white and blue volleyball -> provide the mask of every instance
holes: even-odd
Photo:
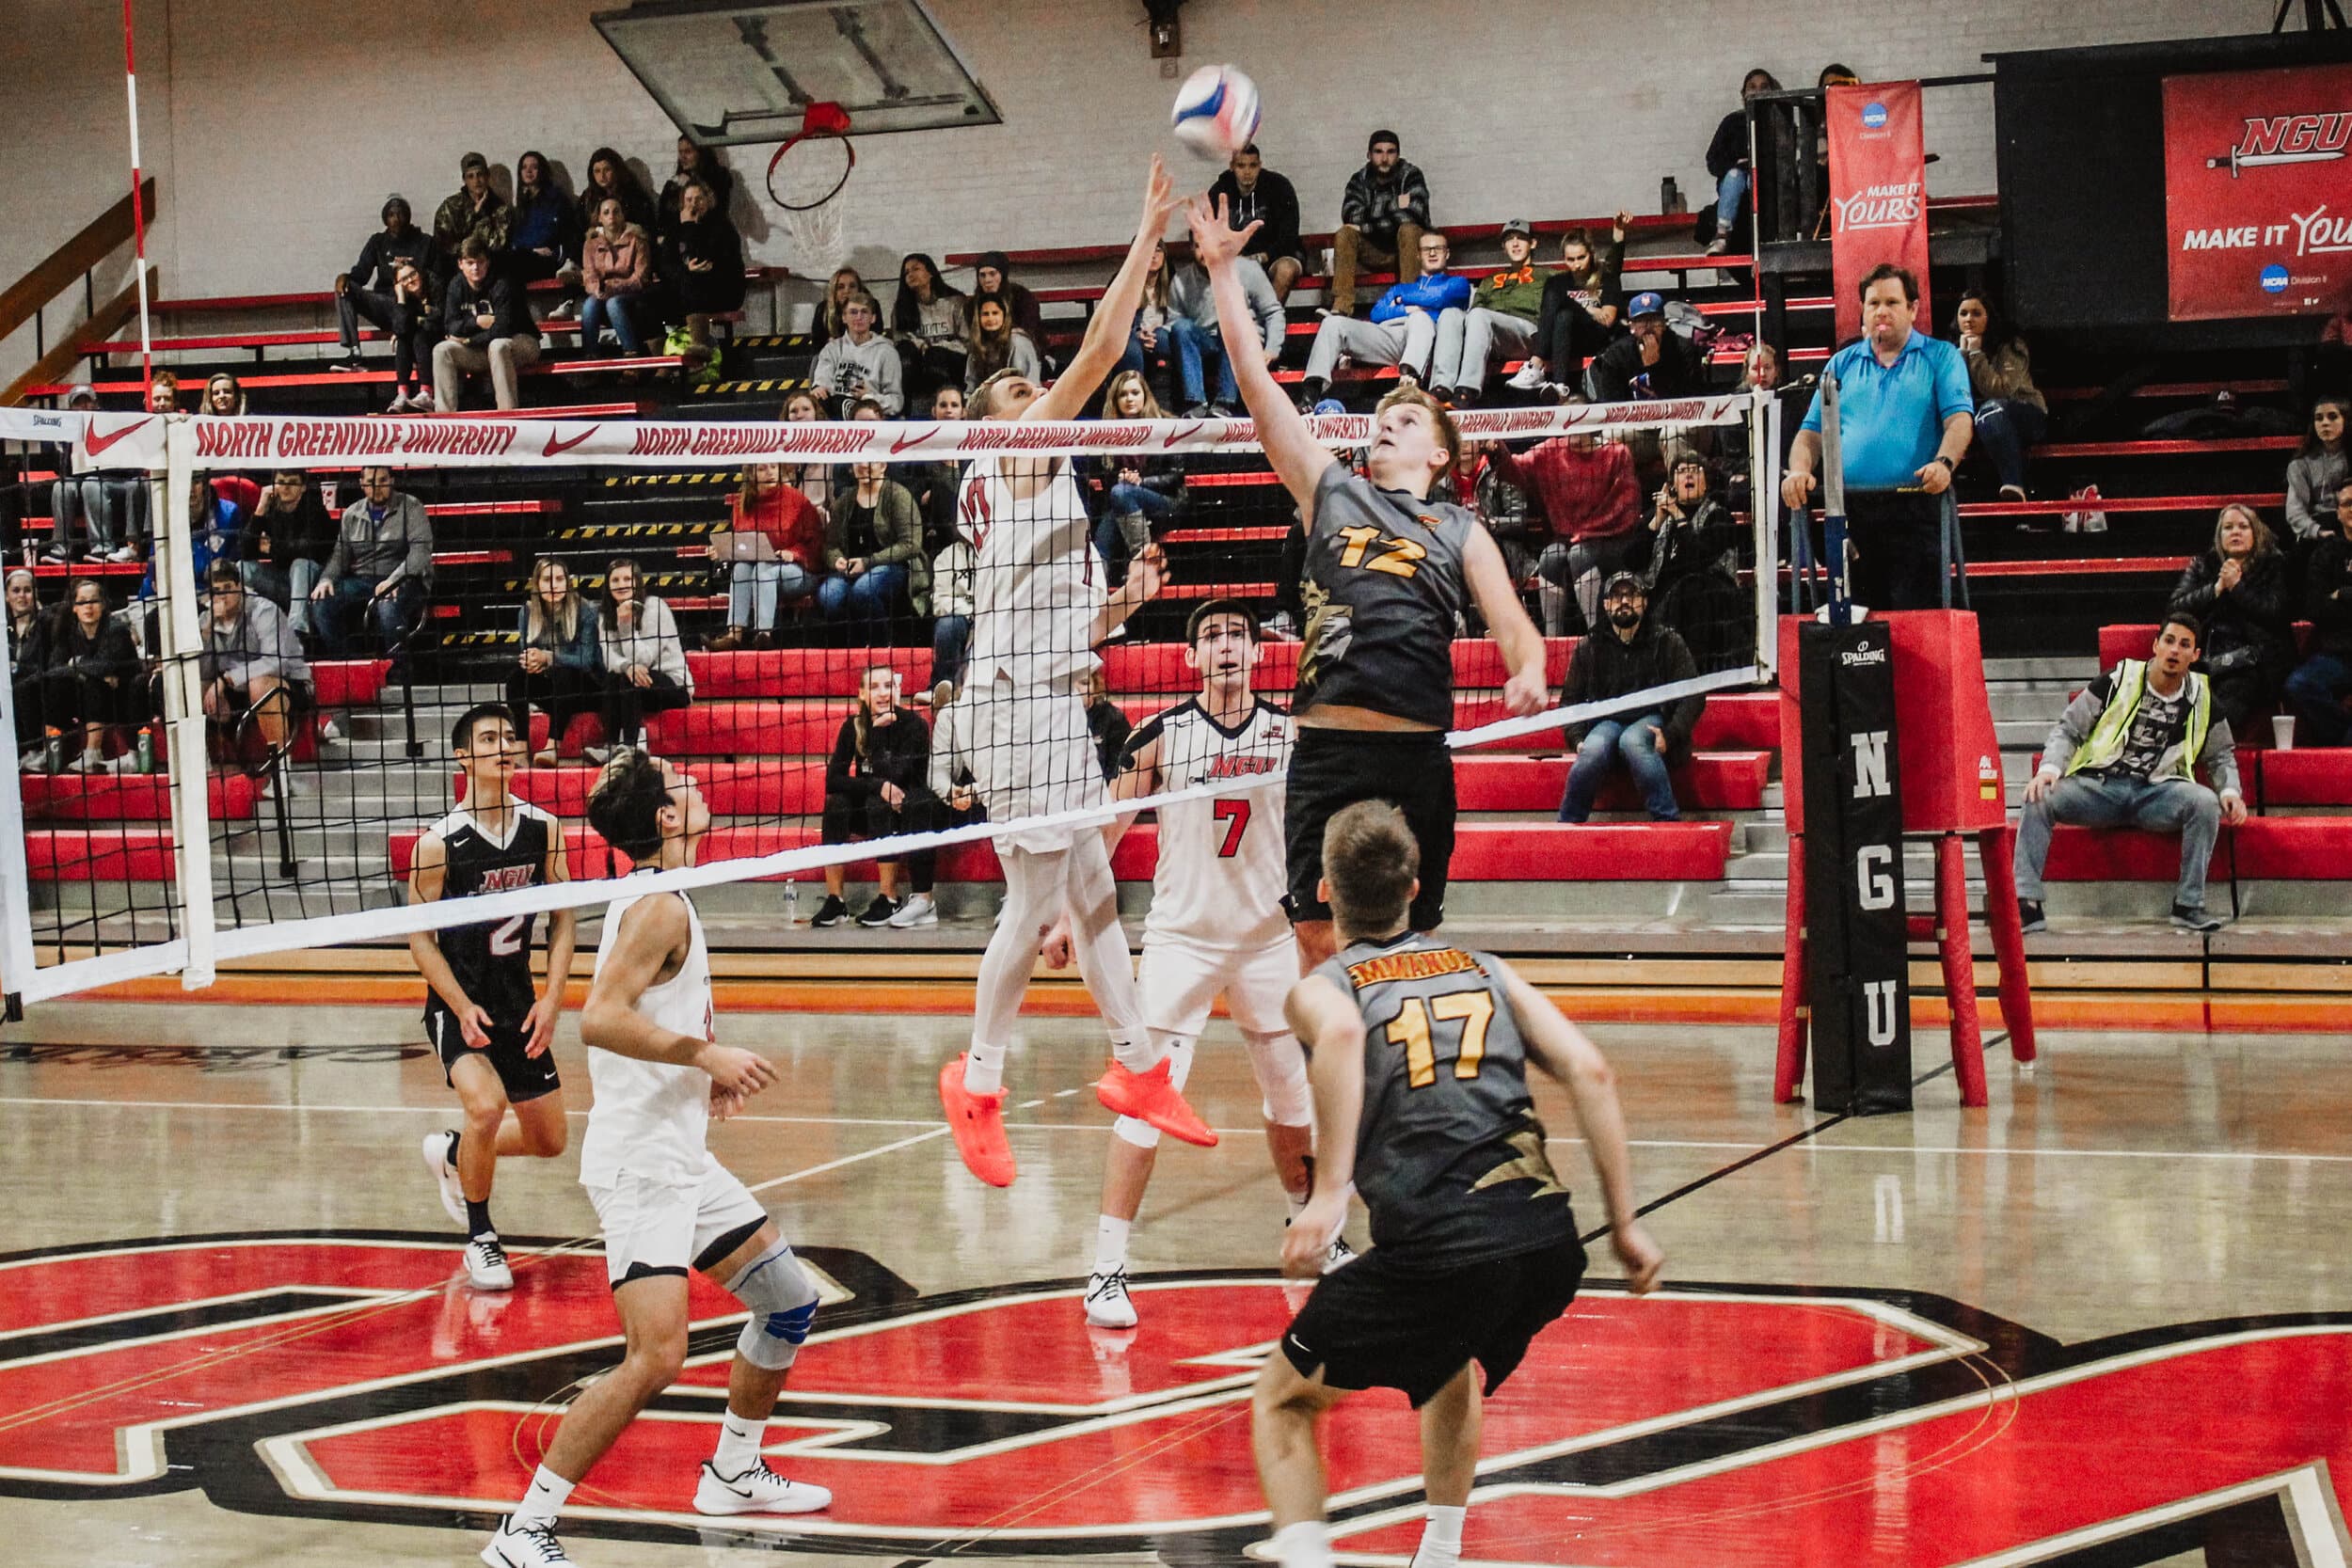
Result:
[[[1196,154],[1223,163],[1254,138],[1260,123],[1259,91],[1249,77],[1231,64],[1201,67],[1189,77],[1179,91],[1171,117],[1175,136]]]

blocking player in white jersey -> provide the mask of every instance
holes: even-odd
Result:
[[[1170,1063],[1170,1083],[1182,1089],[1212,1006],[1221,993],[1245,1041],[1261,1092],[1268,1149],[1294,1212],[1305,1205],[1311,1185],[1311,1106],[1304,1054],[1283,1016],[1284,998],[1296,977],[1296,949],[1283,906],[1287,878],[1280,784],[1174,801],[1157,807],[1157,852],[1152,901],[1143,937],[1139,985],[1144,1022]],[[1215,783],[1277,780],[1287,771],[1295,734],[1287,712],[1253,693],[1250,678],[1259,655],[1255,617],[1240,600],[1202,602],[1188,620],[1184,658],[1203,682],[1198,694],[1147,721],[1131,736],[1114,794],[1131,800]],[[1127,1283],[1127,1243],[1156,1159],[1159,1131],[1136,1117],[1120,1117],[1106,1159],[1096,1249],[1084,1307],[1088,1321],[1098,1327],[1130,1328],[1138,1321]],[[1106,826],[1105,843],[1113,847],[1135,818],[1132,813]],[[1059,927],[1046,942],[1049,962],[1064,961]],[[1335,1236],[1334,1260],[1350,1255]]]
[[[565,1414],[526,1495],[481,1554],[490,1568],[547,1568],[570,1561],[553,1532],[570,1493],[649,1402],[676,1381],[688,1350],[690,1265],[721,1283],[751,1311],[732,1361],[725,1412],[714,1456],[702,1466],[692,1502],[705,1514],[810,1512],[831,1504],[826,1488],[789,1481],[769,1468],[760,1451],[766,1424],[814,1318],[818,1291],[755,1196],[707,1150],[707,1126],[774,1081],[774,1068],[756,1053],[717,1044],[706,942],[696,911],[684,893],[618,897],[610,907],[581,1027],[595,1096],[581,1147],[580,1177],[599,1217],[613,1299],[627,1339],[621,1365],[590,1383]],[[606,765],[588,801],[590,824],[644,871],[693,864],[710,816],[692,781],[638,749],[625,749]]]
[[[1089,539],[1090,521],[1067,458],[985,456],[972,461],[961,495],[959,527],[976,550],[974,626],[960,708],[977,796],[996,822],[1107,804],[1108,796],[1085,717],[1085,683],[1098,662],[1093,649],[1161,587],[1162,561],[1155,547],[1137,553],[1120,590],[1105,594]],[[1042,932],[1065,909],[1072,913],[1079,969],[1110,1031],[1113,1059],[1096,1087],[1104,1105],[1199,1145],[1216,1141],[1170,1082],[1168,1062],[1142,1023],[1107,854],[1091,827],[1021,830],[994,839],[1007,887],[1005,905],[977,976],[975,1020],[969,1051],[942,1066],[938,1092],[960,1153],[974,1174],[992,1185],[1009,1186],[1017,1171],[1003,1122],[1004,1062]],[[1150,263],[1175,207],[1173,184],[1154,158],[1137,231],[1067,372],[1048,389],[1016,372],[1001,372],[980,385],[968,406],[973,419],[998,420],[1073,420],[1124,352]]]

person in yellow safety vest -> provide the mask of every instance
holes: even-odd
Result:
[[[2230,724],[2216,712],[2207,677],[2189,672],[2200,654],[2203,627],[2185,614],[2167,617],[2147,661],[2122,660],[2072,701],[2045,740],[2040,768],[2027,784],[2015,849],[2015,870],[2022,927],[2029,933],[2045,929],[2042,872],[2057,822],[2097,828],[2131,827],[2182,835],[2181,869],[2169,915],[2174,928],[2208,933],[2226,923],[2204,908],[2206,867],[2222,821],[2242,824],[2248,814],[2239,787]],[[2196,782],[2201,768],[2214,787]]]

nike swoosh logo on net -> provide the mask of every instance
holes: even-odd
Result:
[[[919,444],[936,432],[939,426],[932,425],[916,434],[901,437],[893,444],[892,451],[894,455],[902,452],[912,446]]]
[[[1164,449],[1171,449],[1193,434],[1197,433],[1206,427],[1206,421],[1199,421],[1191,424],[1183,430],[1174,433],[1164,439]]]
[[[130,425],[109,436],[101,436],[93,424],[89,429],[85,444],[87,453],[94,458],[132,434],[141,429],[151,420],[152,415],[139,419]]]
[[[543,456],[551,457],[577,447],[589,439],[600,430],[601,425],[595,425],[582,434],[568,440],[560,440],[555,434],[550,433],[543,451]]]

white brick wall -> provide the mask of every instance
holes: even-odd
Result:
[[[1299,185],[1309,230],[1327,229],[1369,128],[1390,124],[1430,178],[1439,224],[1657,207],[1661,176],[1673,173],[1694,206],[1711,194],[1702,154],[1745,69],[1760,64],[1794,86],[1836,57],[1870,79],[1977,71],[1986,51],[2238,33],[2266,28],[2272,0],[1498,0],[1447,9],[1398,0],[1203,0],[1184,10],[1185,69],[1231,58],[1253,73],[1264,93],[1266,157]],[[165,182],[164,218],[151,243],[172,295],[261,293],[320,287],[355,254],[388,190],[406,194],[422,217],[454,184],[457,153],[475,147],[502,166],[538,147],[578,177],[592,146],[609,141],[662,177],[674,131],[584,19],[612,0],[472,0],[373,10],[246,0],[141,0],[147,162]],[[934,0],[935,10],[1005,114],[1003,126],[863,138],[849,209],[855,264],[888,277],[898,252],[1114,242],[1131,224],[1144,159],[1166,150],[1191,183],[1214,173],[1177,151],[1164,131],[1172,87],[1150,58],[1136,0]],[[0,166],[0,281],[13,277],[119,194],[124,140],[115,8],[90,0],[9,0],[0,14],[0,67],[10,85],[9,156]],[[1985,193],[1994,182],[1991,91],[1976,87],[1929,94],[1932,194]],[[791,262],[763,194],[739,209],[755,257]],[[745,147],[729,160],[756,187],[770,150]]]

